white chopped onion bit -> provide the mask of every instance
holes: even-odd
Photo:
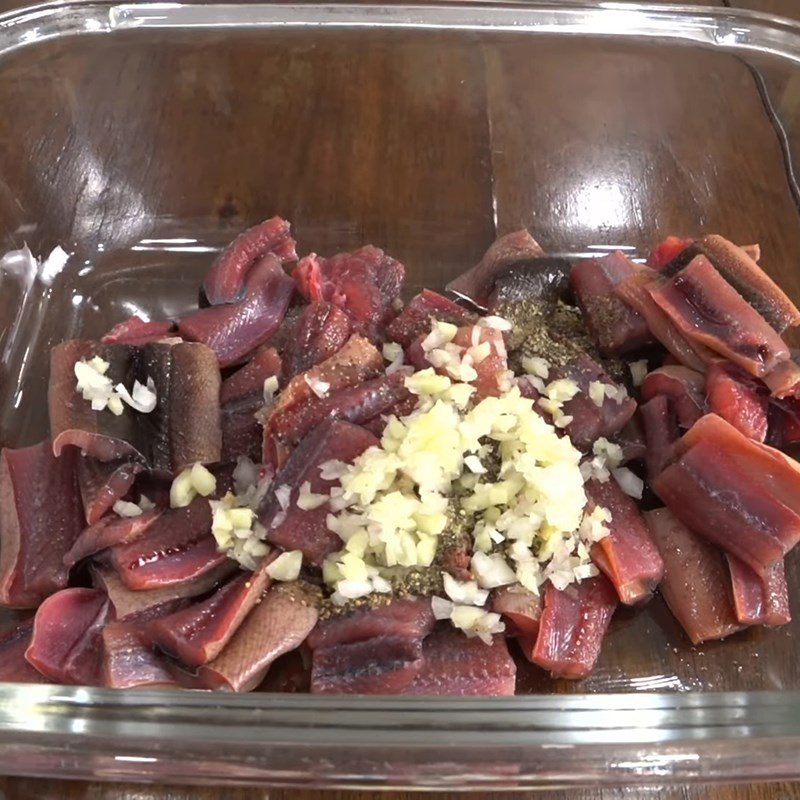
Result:
[[[212,531],[219,550],[248,570],[255,570],[260,560],[269,553],[270,547],[265,543],[266,530],[256,518],[254,510],[241,504],[243,499],[229,492],[220,500],[209,500],[212,511]]]
[[[593,444],[593,453],[597,456],[605,459],[605,465],[612,469],[617,467],[624,461],[624,454],[620,445],[611,442],[604,437],[599,437]]]
[[[296,550],[282,553],[266,567],[267,574],[274,580],[282,582],[289,582],[297,580],[301,572],[303,553],[299,550]]]
[[[92,409],[96,411],[101,411],[107,407],[109,401],[114,395],[112,380],[104,374],[110,365],[99,357],[95,356],[88,361],[82,359],[75,362],[73,369],[76,379],[76,388],[81,394],[84,400],[90,401]]]
[[[107,401],[107,407],[114,415],[119,416],[123,413],[124,409],[122,399],[117,394],[113,394]],[[94,401],[92,406],[94,409]],[[102,408],[98,409],[102,411]]]
[[[604,401],[607,385],[599,381],[592,381],[589,385],[588,394],[593,403],[598,407],[602,407]]]
[[[131,518],[139,516],[143,513],[143,509],[138,505],[134,503],[122,500],[117,500],[113,505],[113,510],[119,517]]]
[[[335,603],[337,596],[345,601],[338,604],[344,605],[347,600],[359,599],[373,593],[373,585],[370,579],[366,578],[362,580],[341,580],[336,585],[336,590],[333,597]]]
[[[304,376],[304,380],[314,394],[320,399],[327,397],[330,389],[330,383],[310,376],[306,373]]]
[[[146,386],[141,384],[138,380],[134,381],[132,394],[130,394],[123,384],[119,383],[114,387],[117,394],[124,402],[132,408],[142,413],[150,413],[155,409],[157,401],[157,397],[155,389],[155,385],[152,378],[148,377]]]
[[[286,511],[281,510],[275,514],[270,524],[270,528],[274,530],[284,523],[286,519],[287,515]]]
[[[482,606],[487,602],[489,592],[485,589],[481,589],[475,581],[463,582],[459,581],[454,578],[447,572],[442,573],[444,589],[447,596],[456,604]]]
[[[573,573],[577,581],[579,581],[597,576],[599,573],[598,567],[591,563],[582,564],[574,568]]]
[[[306,511],[313,510],[320,507],[329,501],[329,495],[318,493],[313,493],[311,490],[310,482],[306,481],[301,485],[297,500],[297,506],[302,510]]]
[[[486,467],[482,464],[477,455],[470,455],[464,458],[464,464],[473,474],[485,474],[487,471]]]
[[[330,481],[340,479],[348,470],[348,465],[343,461],[332,459],[321,464],[319,468],[320,472],[320,476],[322,480]]]
[[[513,326],[509,321],[499,316],[493,315],[489,315],[483,317],[478,320],[478,325],[503,332],[511,330]]]
[[[398,356],[389,364],[387,366],[385,370],[385,374],[389,375],[393,374],[401,369],[404,365],[404,355],[401,349]]]
[[[619,386],[612,384],[604,384],[604,392],[606,396],[613,400],[618,404],[620,404],[629,397],[626,388],[623,386]]]
[[[637,361],[629,363],[629,368],[631,373],[633,385],[637,387],[641,386],[648,372],[648,363],[646,359],[642,359]]]
[[[279,387],[279,381],[277,376],[270,376],[269,378],[265,379],[263,389],[263,397],[266,404],[270,404],[273,402],[275,395],[278,391]]]
[[[484,589],[494,588],[515,582],[516,577],[514,572],[501,554],[488,555],[480,551],[472,555],[471,570],[476,577],[477,583]]]
[[[580,392],[580,388],[574,380],[561,378],[551,382],[546,387],[546,394],[550,400],[558,403],[562,403],[570,400]]]
[[[431,368],[418,371],[406,377],[404,382],[406,387],[412,394],[419,395],[429,395],[433,396],[441,394],[451,387],[451,382],[449,378],[438,374]]]
[[[197,495],[192,478],[192,467],[182,471],[173,481],[170,488],[170,508],[179,508],[188,506]]]
[[[190,473],[192,485],[196,493],[204,497],[208,497],[216,491],[216,478],[205,466],[200,463],[195,463],[192,467]]]
[[[149,510],[155,508],[155,504],[146,496],[142,494],[140,497],[138,505],[144,511]]]
[[[259,468],[248,456],[240,455],[237,459],[237,463],[233,472],[234,488],[237,495],[242,495],[258,483],[259,475]]]
[[[550,366],[546,359],[539,357],[524,356],[521,360],[521,364],[524,371],[530,375],[544,380],[548,379],[549,375]]]
[[[455,605],[451,612],[450,619],[455,627],[461,630],[469,637],[478,637],[488,645],[492,645],[492,634],[504,632],[505,626],[501,619],[500,614],[486,611],[482,609],[471,606]]]
[[[393,342],[388,342],[382,345],[382,354],[385,360],[389,362],[395,362],[399,357],[402,361],[403,353],[403,348],[399,343]]]
[[[629,469],[625,467],[621,467],[612,470],[612,474],[622,490],[631,497],[638,499],[642,499],[644,485],[643,481],[634,473]]]
[[[283,484],[275,488],[275,497],[282,511],[285,511],[290,507],[291,487],[285,484]]]
[[[455,605],[450,601],[444,598],[437,596],[431,596],[431,607],[435,619],[440,620],[449,619]]]

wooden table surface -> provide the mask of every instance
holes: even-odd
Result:
[[[207,164],[208,191],[186,185],[187,159],[209,142],[194,141],[191,129],[175,135],[165,126],[158,144],[171,167],[158,175],[136,174],[142,153],[113,152],[120,172],[87,176],[74,170],[86,161],[50,159],[36,140],[0,180],[0,225],[6,230],[29,217],[54,220],[46,231],[29,233],[41,247],[61,241],[91,241],[106,251],[128,236],[144,241],[149,234],[149,204],[175,210],[175,217],[204,216],[211,195],[215,213],[233,228],[263,208],[290,212],[306,245],[322,251],[373,240],[411,264],[434,256],[438,277],[457,272],[499,231],[530,225],[545,246],[566,251],[596,240],[646,247],[655,230],[685,234],[706,226],[762,245],[766,261],[797,300],[800,296],[800,271],[794,267],[800,248],[800,216],[784,171],[783,154],[764,113],[747,70],[717,73],[709,66],[708,82],[696,82],[691,66],[676,85],[684,88],[654,102],[641,87],[647,84],[613,48],[594,71],[603,108],[556,103],[551,82],[536,83],[534,66],[527,72],[516,68],[526,55],[511,46],[477,64],[448,61],[473,58],[443,48],[441,57],[422,56],[413,71],[415,93],[429,91],[429,98],[404,98],[380,52],[358,51],[350,62],[352,91],[324,72],[324,60],[311,58],[287,68],[302,70],[268,91],[291,92],[292,81],[309,81],[302,69],[317,69],[318,97],[299,96],[290,118],[269,121],[269,147],[280,147],[284,157],[255,160],[232,194],[223,190],[241,151],[257,152],[267,130],[226,119],[224,86],[202,85],[209,113],[219,113],[223,122],[212,130],[215,158]],[[300,800],[356,798],[356,793],[125,785],[0,777],[0,800]],[[800,797],[800,784],[556,792],[539,795],[554,800],[628,800],[639,799],[787,800]],[[112,98],[121,79],[140,81],[143,93],[154,92],[165,68],[185,69],[185,85],[192,86],[192,63],[169,63],[154,47],[151,64],[140,59],[116,64],[121,73],[87,74],[86,80]],[[770,641],[771,672],[745,677],[737,688],[800,686],[800,661],[791,631]],[[568,57],[543,44],[540,63],[565,73],[559,92],[585,93],[594,55],[573,46]],[[591,144],[598,135],[590,120],[603,119],[601,137],[623,142],[632,112],[653,117],[644,145],[631,148],[628,160],[616,160]],[[788,124],[800,117],[796,86],[767,65],[762,73],[770,101]],[[85,129],[68,116],[52,115],[52,141],[63,139],[64,153],[106,120],[87,120]],[[759,643],[754,640],[696,667],[706,686],[726,679],[725,669]],[[421,181],[394,180],[389,201],[382,180],[384,163],[394,176],[420,174],[452,181],[445,208],[442,193],[421,191]],[[800,0],[705,0],[705,5],[732,5],[800,17]],[[478,66],[486,85],[466,86],[455,107],[441,107],[441,86]],[[720,136],[701,142],[690,123],[697,104],[711,105],[720,120]],[[81,105],[80,84],[64,79],[41,104]],[[14,424],[35,432],[43,423],[35,408],[12,418],[0,410],[0,431]],[[652,191],[641,190],[671,169],[678,178],[665,206]],[[149,126],[158,126],[163,108],[155,106],[131,121],[143,141]],[[586,190],[594,174],[610,176],[619,198]],[[429,114],[435,121],[422,138],[406,139],[415,114]],[[741,81],[743,102],[732,104],[714,82]],[[22,65],[18,89],[27,93],[40,78],[37,68]],[[598,681],[636,662],[629,653],[618,665],[608,655]],[[263,73],[252,74],[253,87],[282,59],[281,53],[263,53]],[[570,175],[563,174],[572,147],[589,155]],[[788,148],[794,155],[800,147],[800,125],[787,124]],[[630,641],[644,633],[649,617],[641,615],[628,633]],[[0,75],[0,100],[5,108],[14,107],[13,91],[3,87]],[[130,295],[145,305],[148,292],[131,279]],[[0,117],[0,143],[19,124]],[[757,163],[736,159],[736,152],[751,153],[754,143],[761,154]],[[752,213],[753,203],[770,209],[770,225]],[[88,330],[105,322],[89,313],[78,321]],[[516,110],[513,98],[524,91],[535,99]],[[518,158],[528,151],[558,154],[564,158]],[[721,170],[708,150],[729,160],[730,168]],[[132,192],[141,204],[141,214],[129,215]],[[41,376],[33,375],[27,389],[41,392]],[[639,109],[630,109],[631,86],[639,93]],[[31,178],[39,161],[55,166]],[[652,81],[659,81],[659,60],[650,65]],[[230,69],[236,71],[239,54],[231,47]],[[659,141],[658,129],[669,131],[669,147]],[[619,97],[610,99],[608,86],[621,85]],[[795,586],[800,585],[800,565],[794,560]],[[400,107],[388,101],[387,80]],[[119,121],[109,120],[109,132],[122,130]],[[19,4],[13,0],[0,0],[0,10]],[[399,792],[386,797],[403,800],[413,795]],[[96,298],[112,303],[98,285]],[[652,635],[665,635],[661,620]],[[339,99],[335,109],[327,101],[332,94]],[[565,180],[576,188],[564,194]],[[425,222],[439,220],[436,231]],[[342,219],[358,220],[347,228]]]

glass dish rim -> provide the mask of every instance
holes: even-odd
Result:
[[[257,693],[244,696],[146,690],[127,691],[42,685],[0,684],[0,752],[5,772],[21,774],[52,774],[57,764],[63,769],[65,744],[89,744],[86,758],[73,761],[71,777],[162,778],[185,760],[186,744],[227,747],[234,758],[248,746],[264,748],[261,773],[220,764],[196,780],[338,786],[407,786],[434,788],[527,788],[583,785],[590,783],[800,778],[800,691],[545,695],[493,698],[329,697]],[[772,15],[740,9],[631,3],[571,4],[517,0],[372,4],[214,3],[117,3],[112,0],[58,0],[0,14],[0,57],[49,39],[150,28],[215,28],[370,27],[602,36],[673,40],[732,52],[765,53],[800,65],[800,23]],[[450,763],[451,775],[391,779],[389,768],[366,777],[333,769],[321,777],[301,770],[285,775],[270,760],[270,747],[335,750],[395,747],[407,755],[440,745],[444,735],[455,758],[486,749],[502,764],[504,748],[517,759],[538,760],[542,767],[511,782],[506,774],[483,776],[479,785],[466,785],[462,766]],[[557,750],[562,758],[556,771],[546,767]],[[120,764],[116,751],[136,752]],[[156,755],[141,755],[157,741]]]

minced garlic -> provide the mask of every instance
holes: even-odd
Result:
[[[390,417],[379,446],[370,447],[349,466],[337,461],[322,465],[323,477],[340,481],[331,491],[327,526],[341,538],[344,547],[325,561],[323,580],[334,589],[334,603],[383,591],[375,585],[396,575],[398,570],[430,567],[448,523],[448,508],[452,502],[473,522],[473,553],[471,569],[477,580],[463,584],[445,577],[445,590],[450,598],[453,624],[474,635],[490,636],[500,622],[479,607],[470,612],[458,610],[473,603],[483,605],[488,589],[517,582],[535,592],[548,577],[564,585],[591,572],[589,553],[582,530],[590,543],[602,534],[599,520],[583,515],[586,502],[578,449],[535,411],[532,402],[513,387],[501,397],[488,397],[470,406],[474,388],[427,368],[407,376],[406,387],[419,398],[416,410],[404,418]],[[560,379],[547,385],[547,400],[557,410],[580,390],[575,381]],[[428,345],[441,345],[453,331],[434,325]],[[500,465],[490,473],[483,460],[491,455]],[[545,365],[531,364],[542,375]],[[441,346],[430,351],[447,352]]]
[[[111,365],[97,355],[87,361],[82,359],[74,363],[74,373],[76,377],[76,387],[84,399],[90,402],[93,411],[101,411],[107,408],[118,417],[124,410],[123,402],[140,413],[150,413],[155,409],[157,398],[154,381],[148,377],[144,386],[138,380],[134,381],[132,393],[121,383],[114,385],[106,373]]]
[[[170,508],[179,508],[188,506],[198,494],[205,497],[210,496],[216,489],[216,478],[207,468],[200,463],[196,463],[191,467],[183,470],[173,481],[170,488]]]

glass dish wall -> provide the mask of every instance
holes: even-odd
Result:
[[[66,2],[7,13],[0,21],[0,239],[2,252],[27,244],[39,255],[60,244],[73,255],[58,275],[32,275],[7,259],[0,280],[0,441],[13,447],[38,441],[46,432],[47,356],[53,343],[75,336],[96,336],[127,315],[175,316],[195,303],[198,283],[215,252],[243,228],[277,212],[293,222],[301,250],[329,253],[374,242],[408,265],[410,293],[425,285],[437,288],[475,262],[495,236],[525,225],[551,253],[592,253],[619,247],[638,257],[665,233],[718,232],[744,244],[761,243],[763,265],[800,300],[800,195],[793,173],[800,78],[800,28],[786,21],[718,8],[522,4],[396,5],[123,4]],[[0,687],[0,770],[9,773],[329,785],[503,787],[800,775],[800,558],[788,561],[795,623],[777,630],[750,630],[722,642],[691,648],[659,598],[643,610],[618,612],[595,675],[582,683],[556,682],[520,663],[519,698],[500,700],[325,699],[262,693],[241,698],[152,692],[120,693],[60,687]]]

